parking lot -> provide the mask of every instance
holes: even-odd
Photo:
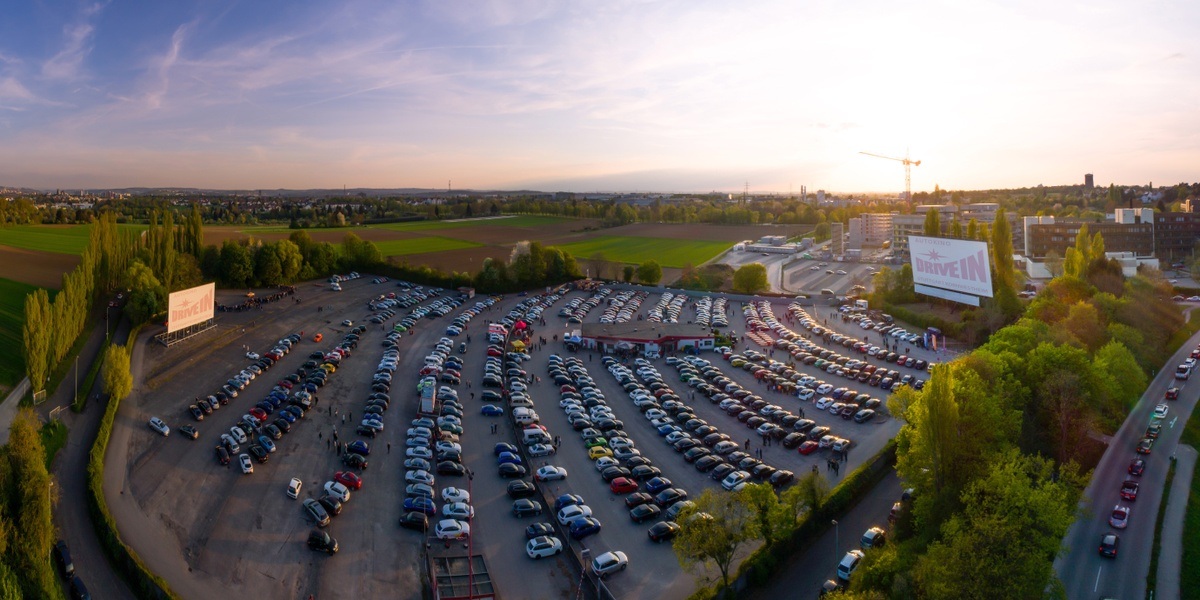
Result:
[[[363,406],[384,350],[385,328],[370,323],[354,348],[317,392],[318,404],[284,434],[266,463],[255,463],[252,475],[218,464],[213,453],[220,432],[227,431],[284,376],[300,367],[314,350],[329,351],[352,328],[374,313],[366,302],[381,294],[400,291],[393,282],[375,284],[367,277],[341,283],[343,292],[332,292],[325,283],[300,286],[303,303],[284,302],[243,313],[219,313],[219,330],[173,347],[143,344],[134,366],[144,374],[132,400],[121,407],[110,456],[106,493],[125,540],[184,597],[211,597],[232,592],[272,597],[418,597],[423,543],[454,544],[486,557],[491,578],[506,598],[573,598],[581,581],[563,557],[542,559],[538,565],[525,556],[526,526],[555,521],[552,503],[561,493],[581,495],[602,527],[600,532],[566,546],[572,552],[620,550],[628,556],[630,568],[605,581],[617,598],[683,598],[694,590],[693,576],[681,569],[668,543],[654,544],[645,533],[655,520],[634,524],[622,496],[610,491],[559,404],[559,387],[547,375],[549,356],[578,357],[640,453],[691,498],[719,483],[684,460],[640,411],[594,352],[568,352],[555,340],[575,327],[556,314],[570,299],[591,297],[593,292],[571,291],[530,322],[535,343],[521,367],[534,380],[527,391],[542,424],[562,441],[556,455],[534,458],[524,479],[532,481],[532,471],[549,463],[567,469],[567,479],[537,484],[543,515],[514,518],[507,479],[497,475],[495,443],[520,444],[511,418],[481,415],[483,366],[487,358],[486,327],[529,297],[511,296],[480,313],[453,343],[453,354],[463,362],[461,383],[456,386],[462,410],[461,459],[473,476],[437,476],[433,489],[453,486],[468,489],[475,512],[469,541],[439,542],[398,526],[405,494],[405,432],[417,409],[412,394],[423,359],[445,334],[449,320],[476,302],[470,299],[445,317],[423,319],[402,337],[385,429],[370,443],[369,468],[362,473],[363,484],[328,528],[341,550],[331,558],[304,546],[311,527],[299,502],[322,495],[321,486],[343,467],[329,440],[337,427],[340,443],[359,438],[353,433]],[[735,367],[714,352],[702,356],[739,386],[788,411],[799,413],[854,443],[838,474],[826,471],[829,449],[806,455],[763,439],[702,394],[696,394],[662,358],[651,362],[663,379],[700,418],[773,467],[800,474],[815,467],[835,480],[877,451],[898,430],[898,422],[883,415],[861,424],[831,415],[782,391],[772,391],[749,371]],[[195,398],[208,395],[249,363],[243,345],[262,354],[283,337],[304,331],[295,348],[224,407],[196,423],[186,411]],[[201,433],[195,442],[175,432],[165,439],[144,425],[150,416],[162,417],[172,428],[192,423]],[[795,371],[867,393],[883,393],[797,362]],[[744,337],[747,325],[739,302],[729,305],[727,330]],[[633,314],[646,317],[661,297],[651,292]],[[293,476],[304,482],[299,500],[284,492]],[[787,302],[770,304],[772,314],[786,324]],[[773,350],[744,339],[737,349],[758,348],[769,361]],[[695,318],[691,298],[680,314],[681,320]],[[598,321],[602,305],[583,320]],[[564,528],[556,525],[556,535],[567,543]],[[787,354],[776,348],[774,358],[787,361]],[[812,334],[791,322],[796,334]],[[839,345],[842,355],[858,356]]]

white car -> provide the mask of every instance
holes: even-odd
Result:
[[[323,486],[326,493],[337,498],[342,502],[348,502],[350,499],[350,490],[341,483],[333,481],[329,481]]]
[[[722,480],[721,485],[725,490],[733,491],[735,487],[749,480],[750,474],[744,471],[736,471],[729,474]]]
[[[251,458],[248,454],[242,453],[244,454],[239,454],[238,458],[240,467],[243,474],[248,474],[253,473],[254,469]]]
[[[530,456],[537,457],[553,455],[557,452],[552,445],[539,443],[531,446],[527,450]]]
[[[251,360],[258,360],[261,358],[259,354],[251,351],[251,352],[246,352],[245,357]]]
[[[833,385],[826,383],[819,385],[815,390],[817,394],[824,395],[830,393],[833,389]]]
[[[149,427],[165,437],[169,435],[170,431],[169,427],[159,417],[151,417],[148,422]]]
[[[586,505],[580,504],[563,507],[559,512],[557,516],[560,525],[567,526],[572,522],[576,520],[592,516],[592,509]]]
[[[815,406],[817,410],[825,410],[829,408],[835,401],[830,397],[826,396],[827,397],[823,397],[817,401]]]
[[[451,502],[443,505],[442,513],[445,517],[464,521],[468,521],[474,517],[474,509],[468,504],[464,502]]]
[[[538,469],[535,474],[535,479],[542,481],[549,481],[562,480],[566,478],[568,474],[566,468],[548,465]]]
[[[809,401],[813,398],[815,394],[814,390],[806,388],[801,388],[797,393],[798,398],[803,401]]]
[[[592,571],[600,577],[605,577],[610,574],[618,571],[622,571],[627,567],[628,561],[627,556],[622,551],[610,551],[602,554],[596,557],[591,564]]]
[[[1162,403],[1156,406],[1154,410],[1153,416],[1157,418],[1164,418],[1167,416],[1169,409],[1168,404]]]
[[[248,439],[244,431],[240,427],[234,426],[230,428],[230,433],[235,440],[240,444],[247,443]]]
[[[435,527],[435,534],[438,539],[449,540],[461,539],[470,536],[470,528],[467,523],[453,519],[444,519],[439,521]]]
[[[348,327],[353,326],[353,321],[348,319],[342,322],[342,325]]]
[[[603,456],[595,460],[595,466],[597,471],[602,471],[609,467],[621,465],[616,459],[610,456]]]
[[[406,449],[406,457],[411,458],[416,458],[431,459],[433,455],[432,451],[427,447],[411,447]]]
[[[528,541],[526,548],[526,552],[529,557],[535,559],[556,555],[561,553],[563,548],[562,542],[556,537],[550,536],[539,536]]]
[[[441,495],[444,502],[451,503],[470,503],[470,495],[467,490],[454,487],[448,487],[441,490]]]
[[[436,444],[436,451],[441,452],[456,452],[461,453],[462,449],[460,444],[446,441],[438,441]]]
[[[302,487],[302,481],[298,478],[292,478],[288,485],[287,492],[287,496],[293,499],[297,499]]]
[[[422,483],[428,485],[433,485],[434,481],[434,476],[427,471],[421,470],[410,470],[405,472],[405,479],[406,483]]]

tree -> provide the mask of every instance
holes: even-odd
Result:
[[[3,500],[4,505],[0,512],[9,516],[14,532],[19,532],[19,543],[9,543],[3,562],[11,567],[18,575],[24,596],[30,598],[50,598],[61,597],[48,560],[55,535],[51,514],[51,479],[46,467],[44,447],[40,437],[37,417],[29,409],[19,411],[10,428],[8,442],[3,453],[5,465],[1,470],[7,471],[8,479]]]
[[[1007,217],[1002,207],[997,212],[993,226],[991,247],[993,267],[996,273],[996,285],[998,289],[1002,286],[1008,289],[1015,289],[1015,274],[1013,266],[1013,250],[1012,237]]]
[[[913,485],[918,491],[914,514],[921,529],[934,526],[943,516],[948,505],[952,504],[959,490],[949,487],[958,455],[958,407],[954,395],[954,367],[950,364],[935,367],[924,390],[914,395],[903,392],[900,399],[888,401],[890,408],[907,398],[907,406],[895,414],[906,422],[897,436],[899,445],[896,469],[903,480]]]
[[[636,266],[627,264],[623,266],[622,271],[622,280],[627,283],[631,283],[633,280],[637,270]]]
[[[753,483],[747,485],[735,494],[736,500],[749,508],[751,521],[753,522],[765,544],[769,546],[790,534],[795,525],[795,519],[794,514],[788,514],[789,507],[782,503],[774,488],[770,485],[765,483]]]
[[[940,214],[936,208],[930,208],[926,214],[923,230],[925,236],[937,237],[942,235],[940,220]]]
[[[933,600],[951,599],[1041,598],[1053,575],[1052,557],[1058,553],[1062,537],[1075,516],[1077,502],[1083,482],[1073,466],[1056,468],[1052,461],[1037,456],[1024,456],[1014,449],[996,456],[985,475],[968,485],[961,497],[962,512],[951,517],[941,529],[941,537],[918,562],[914,571],[921,591],[916,596]]]
[[[131,322],[135,324],[144,323],[154,315],[164,310],[167,298],[166,290],[159,281],[150,267],[138,260],[134,260],[126,272],[125,284],[130,291],[124,310]]]
[[[25,297],[23,332],[23,354],[26,364],[26,372],[34,392],[44,390],[49,373],[50,350],[53,328],[51,309],[47,291],[41,287]]]
[[[283,268],[274,244],[267,244],[258,248],[255,254],[255,278],[260,285],[267,286],[278,286],[282,281]]]
[[[281,267],[281,278],[283,283],[294,283],[298,278],[304,263],[303,253],[301,252],[300,247],[290,240],[281,240],[273,244],[273,245]]]
[[[680,564],[685,568],[693,569],[704,565],[711,561],[720,570],[722,586],[728,588],[730,568],[738,550],[748,542],[756,538],[757,533],[747,506],[738,501],[733,495],[706,488],[692,506],[684,509],[677,520],[682,527],[672,545]]]
[[[769,283],[767,277],[767,271],[764,265],[756,262],[743,265],[736,270],[733,277],[733,289],[744,293],[751,294],[755,293],[761,290],[769,289]]]
[[[123,399],[131,393],[133,385],[133,379],[130,364],[130,352],[127,347],[114,344],[108,347],[105,354],[103,365],[103,379],[107,392],[112,399],[119,400]]]
[[[222,244],[220,259],[220,270],[223,281],[232,287],[245,287],[253,275],[253,262],[249,250],[243,245],[231,240],[227,240]]]
[[[662,268],[657,261],[651,259],[641,264],[637,269],[637,274],[638,280],[647,285],[656,285],[662,280]]]
[[[780,500],[791,519],[788,530],[794,530],[799,523],[800,515],[814,510],[820,506],[828,496],[830,490],[828,480],[818,472],[810,471],[800,476],[793,485],[785,489],[780,496]]]
[[[1061,276],[1064,272],[1064,259],[1056,250],[1048,250],[1044,258],[1044,263],[1052,278]]]

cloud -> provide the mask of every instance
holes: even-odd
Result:
[[[92,42],[95,28],[91,21],[105,7],[107,3],[95,3],[84,8],[77,21],[63,27],[64,43],[63,48],[54,56],[42,64],[42,74],[49,79],[62,80],[73,80],[79,78],[83,63],[92,50]]]

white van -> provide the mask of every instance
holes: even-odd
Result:
[[[546,432],[537,428],[529,428],[523,430],[522,440],[525,445],[539,444],[537,443],[548,444],[552,442],[552,440]]]
[[[1189,379],[1192,371],[1192,367],[1187,364],[1182,364],[1178,366],[1174,376],[1178,380],[1185,380]]]

